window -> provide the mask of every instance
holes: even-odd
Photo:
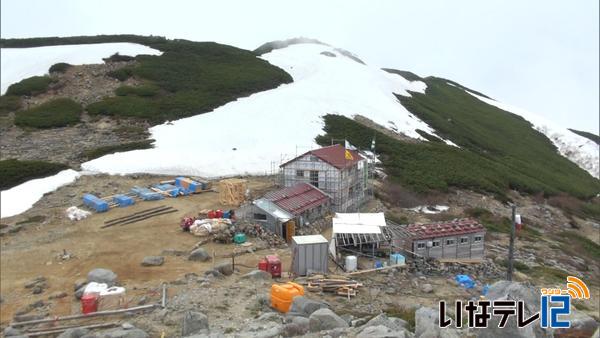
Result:
[[[432,247],[439,247],[441,243],[441,241],[439,240],[434,240],[432,243]]]
[[[446,239],[446,244],[447,246],[451,246],[455,244],[455,239],[453,238],[449,239]]]
[[[254,220],[267,220],[267,215],[265,214],[258,213],[254,213]]]
[[[304,171],[302,170],[296,170],[296,176],[299,177],[304,177]]]
[[[460,244],[468,244],[469,242],[469,237],[461,237],[460,240]]]
[[[473,242],[475,243],[476,242],[481,242],[483,238],[482,237],[481,235],[476,235],[478,236],[474,236]]]
[[[417,245],[417,249],[425,249],[426,245],[424,242],[418,242]]]
[[[318,188],[319,178],[319,172],[317,171],[310,171],[310,184]]]
[[[315,155],[310,155],[309,158],[309,160],[314,162],[318,161],[318,157],[314,156]]]

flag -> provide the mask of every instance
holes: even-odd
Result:
[[[345,159],[348,160],[352,160],[354,159],[352,153],[349,151],[352,150],[356,150],[356,148],[351,145],[346,139],[345,141]]]

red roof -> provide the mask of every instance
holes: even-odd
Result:
[[[460,235],[479,232],[484,232],[485,228],[477,221],[472,219],[457,219],[457,220],[427,224],[411,224],[407,226],[406,230],[411,233],[414,239],[425,239],[439,237],[444,237]]]
[[[322,192],[322,191],[307,183],[299,183],[299,184],[279,190],[267,193],[264,197],[274,203],[281,208],[295,215],[298,215],[305,211],[325,203],[329,200],[329,196]]]
[[[306,155],[313,155],[339,169],[347,168],[355,164],[364,158],[357,153],[359,152],[353,150],[349,150],[353,158],[354,159],[346,159],[345,154],[345,147],[336,143],[335,145],[325,147],[309,151],[281,165],[282,167],[296,160],[297,159]]]

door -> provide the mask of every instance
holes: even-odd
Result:
[[[283,224],[282,235],[283,238],[285,238],[286,242],[290,243],[292,239],[292,236],[295,236],[295,220],[291,220]]]

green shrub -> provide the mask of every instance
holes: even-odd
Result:
[[[166,42],[166,38],[159,36],[143,36],[128,34],[122,34],[120,35],[107,35],[85,36],[59,37],[20,38],[10,39],[0,39],[0,48],[19,48],[62,45],[89,44],[123,42],[137,43],[150,46]]]
[[[106,146],[100,147],[85,151],[81,155],[87,159],[87,160],[91,160],[105,155],[114,153],[127,151],[139,149],[147,149],[152,148],[152,144],[155,140],[144,140],[144,141],[124,143],[122,144]]]
[[[55,73],[53,72],[61,73],[65,73],[67,70],[68,69],[72,67],[72,65],[67,63],[64,63],[60,62],[62,63],[57,63],[53,65],[49,68],[49,73]]]
[[[561,248],[566,252],[579,257],[587,257],[596,262],[600,259],[600,246],[596,243],[588,238],[578,233],[571,231],[562,231],[558,237],[562,243]]]
[[[2,95],[4,96],[0,96],[0,115],[4,115],[17,110],[21,108],[21,98],[18,96]]]
[[[30,109],[17,112],[15,116],[15,125],[23,127],[44,128],[62,127],[75,124],[80,121],[80,114],[82,111],[82,106],[72,100],[65,98],[60,98],[42,104]]]
[[[106,62],[126,62],[135,60],[135,57],[130,56],[126,55],[121,55],[118,53],[116,53],[107,58],[103,58],[103,61]]]
[[[122,82],[123,81],[127,80],[129,78],[133,75],[132,68],[128,67],[123,67],[107,73],[107,76],[117,79]]]
[[[159,88],[155,85],[145,84],[147,85],[133,86],[124,86],[118,87],[115,91],[116,96],[126,96],[131,95],[135,96],[148,97],[156,96],[159,92]]]
[[[42,161],[22,161],[14,159],[10,159],[8,160],[0,160],[0,190],[6,190],[32,179],[50,176],[55,174],[63,170],[68,169],[67,165]]]
[[[155,102],[136,96],[118,96],[114,97],[106,98],[101,101],[90,104],[87,108],[88,113],[92,115],[103,115],[116,117],[139,118],[151,118],[156,117],[159,112]]]
[[[34,76],[29,78],[21,80],[20,82],[10,85],[6,91],[6,95],[24,96],[25,95],[30,96],[39,94],[45,92],[53,81],[50,77],[46,76]]]

